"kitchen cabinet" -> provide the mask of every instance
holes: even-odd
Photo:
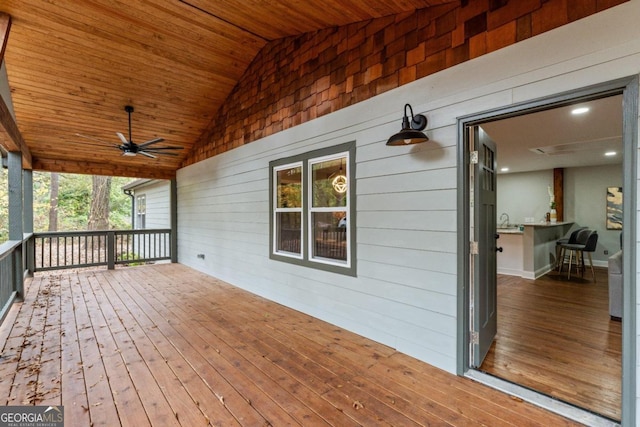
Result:
[[[497,246],[502,247],[503,251],[497,253],[497,270],[498,274],[514,275],[530,279],[536,279],[553,269],[556,259],[556,241],[561,238],[571,229],[573,222],[563,222],[561,223],[539,223],[525,224],[520,228],[515,227],[504,229],[497,229],[498,239]]]

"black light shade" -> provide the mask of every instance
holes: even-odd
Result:
[[[386,144],[389,146],[398,146],[415,144],[425,142],[430,139],[421,131],[425,129],[427,125],[427,119],[422,113],[414,116],[411,105],[406,103],[402,126],[402,130],[390,137]],[[411,114],[411,122],[409,119],[407,113],[407,106]]]

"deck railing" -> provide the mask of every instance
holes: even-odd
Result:
[[[0,324],[2,322],[13,302],[17,298],[18,293],[22,291],[22,283],[21,279],[24,272],[21,266],[24,265],[21,261],[24,253],[23,248],[26,240],[8,241],[0,245]]]
[[[76,231],[72,232],[52,232],[34,233],[30,247],[32,257],[28,260],[29,270],[33,272],[50,270],[100,266],[106,266],[111,269],[118,265],[136,264],[155,261],[172,259],[171,248],[171,229],[145,229],[141,230]]]
[[[162,260],[174,260],[175,255],[172,251],[172,237],[170,229],[82,231],[74,232],[52,232],[25,234],[23,240],[12,240],[0,244],[0,325],[15,299],[23,297],[23,280],[26,274],[40,271],[97,266],[106,266],[112,270],[117,265],[138,264]]]

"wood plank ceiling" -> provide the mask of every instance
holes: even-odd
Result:
[[[218,110],[261,48],[271,40],[451,2],[447,0],[310,0],[304,1],[218,0],[135,0],[1,0],[0,11],[11,16],[11,25],[5,55],[5,61],[17,124],[33,158],[33,168],[39,170],[155,178],[171,178],[196,140],[214,118]],[[128,136],[128,121],[125,104],[136,107],[132,117],[132,140],[139,143],[155,137],[164,137],[163,145],[182,146],[177,156],[159,156],[155,159],[142,156],[123,156],[115,146],[119,143],[115,131]]]

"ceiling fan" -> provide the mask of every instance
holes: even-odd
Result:
[[[157,155],[170,155],[175,156],[178,155],[169,150],[180,150],[184,147],[174,146],[157,147],[152,145],[164,141],[164,138],[158,137],[139,144],[137,144],[132,141],[131,130],[131,115],[134,111],[134,107],[129,105],[123,107],[128,114],[128,133],[129,138],[127,139],[121,132],[116,132],[116,134],[122,143],[120,144],[110,144],[122,151],[122,156],[134,156],[140,154],[150,158],[157,158]],[[99,139],[80,134],[75,134],[79,136],[100,142],[104,142]]]

